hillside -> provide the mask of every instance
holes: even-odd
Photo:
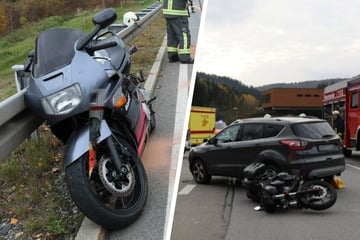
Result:
[[[255,88],[261,92],[272,88],[323,88],[329,85],[336,83],[340,81],[346,80],[348,78],[338,78],[334,79],[314,80],[305,81],[301,82],[287,83],[279,83],[264,85],[260,87]]]
[[[258,110],[261,105],[261,92],[273,88],[323,88],[334,83],[345,80],[345,78],[328,79],[289,83],[284,83],[270,84],[259,87],[248,86],[237,80],[227,77],[199,72],[197,73],[192,104],[194,106],[215,107],[217,110],[217,119],[221,119],[227,122],[230,122],[237,118],[240,118],[254,116],[262,116],[262,112]]]
[[[253,87],[249,87],[236,80],[226,77],[217,76],[199,72],[197,74],[192,103],[193,106],[215,107],[217,110],[217,119],[221,119],[226,122],[230,122],[237,118],[252,115],[255,113],[260,101],[261,95],[259,91]]]

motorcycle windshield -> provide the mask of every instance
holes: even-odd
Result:
[[[32,70],[34,77],[39,77],[70,64],[75,54],[74,45],[76,41],[80,39],[86,35],[83,31],[75,29],[56,28],[54,29],[50,29],[40,33],[36,40],[35,53],[33,68]]]

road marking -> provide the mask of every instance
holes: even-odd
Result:
[[[179,195],[187,195],[197,186],[193,184],[188,184],[190,185],[186,185],[178,194]]]
[[[184,132],[185,127],[185,123],[188,98],[188,93],[189,89],[188,84],[188,64],[179,64],[179,70],[175,113],[175,122],[173,136],[173,144],[170,167],[168,198],[166,214],[166,220],[165,227],[164,240],[170,239],[171,232],[172,228],[172,224],[174,217],[176,200],[179,183],[180,174],[182,165],[183,151],[185,144],[185,137],[182,133]]]
[[[358,170],[360,170],[360,167],[355,166],[350,164],[346,164],[346,166],[354,168]]]

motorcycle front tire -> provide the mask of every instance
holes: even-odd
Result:
[[[141,214],[146,204],[148,192],[148,185],[146,173],[142,163],[137,153],[127,141],[119,138],[113,139],[114,143],[117,142],[126,148],[131,155],[130,159],[132,167],[135,173],[135,186],[131,196],[120,198],[115,197],[115,203],[110,203],[111,199],[114,199],[111,193],[105,189],[97,173],[97,169],[96,166],[90,179],[88,175],[88,153],[85,154],[73,163],[66,167],[66,178],[69,191],[75,203],[83,214],[97,224],[107,229],[111,230],[124,228],[135,221]],[[122,154],[118,147],[117,148],[119,155]],[[102,147],[100,142],[98,149]]]

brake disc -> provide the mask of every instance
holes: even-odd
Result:
[[[122,173],[120,174],[116,171],[115,167],[108,156],[103,155],[99,162],[99,175],[102,182],[105,188],[114,195],[118,197],[124,197],[128,196],[133,192],[135,185],[135,176],[133,170],[129,164],[122,164]]]
[[[321,199],[325,197],[326,197],[327,191],[327,189],[323,186],[319,185],[315,185],[312,187],[314,190],[318,190],[318,194],[313,194],[311,195],[311,199]]]

